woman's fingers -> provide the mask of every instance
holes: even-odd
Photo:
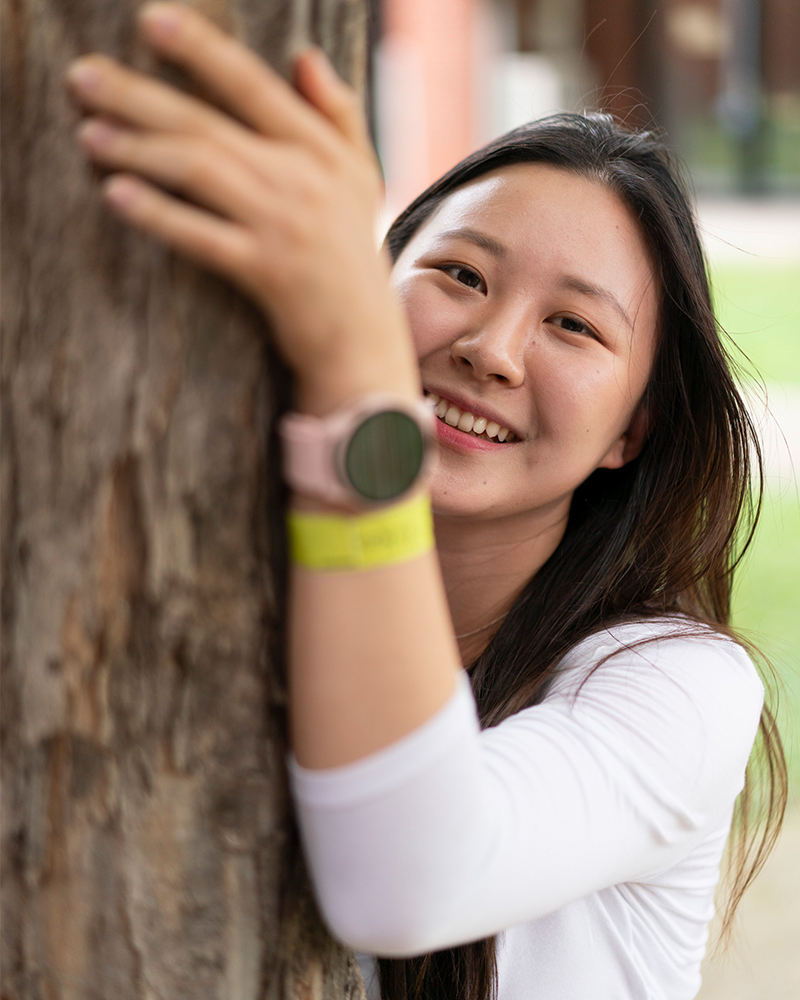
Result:
[[[179,91],[151,77],[138,73],[103,55],[93,54],[76,60],[68,70],[67,81],[70,87],[82,104],[92,111],[101,112],[140,128],[181,134],[206,136],[246,155],[251,154],[254,136],[226,115],[200,100]]]
[[[335,142],[334,131],[374,162],[375,156],[358,96],[336,73],[320,49],[310,49],[299,56],[294,70],[302,98],[252,52],[221,32],[207,20],[182,5],[159,3],[146,8],[142,20],[153,41],[162,29],[162,15],[170,25],[175,14],[177,27],[173,27],[157,42],[161,53],[186,67],[219,94],[244,120],[256,128],[255,134],[212,106],[150,77],[134,71],[103,55],[94,54],[75,61],[67,74],[68,83],[78,99],[91,110],[105,113],[137,127],[214,137],[245,158],[252,157],[258,136],[293,142],[324,153],[332,152]]]
[[[296,74],[303,97],[296,93],[254,54],[216,28],[209,21],[182,4],[160,3],[146,7],[142,20],[164,54],[185,66],[224,97],[240,116],[256,127],[256,132],[204,102],[96,53],[76,61],[69,70],[68,81],[79,100],[91,111],[102,113],[144,131],[196,136],[214,142],[260,173],[266,139],[314,153],[330,164],[344,164],[342,140],[357,154],[362,166],[374,171],[376,160],[357,95],[336,74],[320,50],[309,50],[297,60]]]
[[[194,73],[237,117],[97,54],[81,59],[70,69],[70,83],[80,102],[95,116],[82,126],[81,141],[95,161],[117,173],[107,183],[106,198],[124,220],[163,241],[182,254],[233,281],[271,315],[275,334],[290,363],[300,372],[313,372],[336,352],[346,352],[342,342],[354,324],[358,351],[363,355],[362,330],[371,328],[391,300],[383,267],[373,244],[373,218],[379,197],[379,176],[356,96],[313,51],[301,56],[297,69],[299,94],[250,53],[184,5],[162,4],[150,6],[143,18],[144,30],[160,53]],[[186,195],[193,205],[175,195]]]
[[[124,220],[160,239],[198,263],[243,284],[243,275],[250,269],[257,250],[253,237],[244,227],[219,218],[167,195],[139,178],[128,174],[116,174],[105,182],[104,195],[106,200]]]
[[[262,183],[264,173],[267,169],[266,151],[262,151],[260,176],[236,157],[228,154],[211,141],[191,136],[154,132],[139,132],[119,127],[107,121],[95,118],[84,122],[79,132],[79,140],[95,161],[110,169],[133,171],[174,190],[178,190],[210,208],[246,226],[263,219],[275,205],[276,193]]]
[[[159,53],[183,67],[212,90],[238,117],[263,135],[275,139],[302,143],[313,148],[326,149],[333,137],[326,132],[325,124],[308,104],[300,98],[288,84],[251,50],[220,30],[206,18],[183,4],[160,2],[147,5],[140,14],[140,24],[147,39]]]
[[[300,93],[329,120],[342,135],[354,146],[374,159],[375,155],[361,101],[356,91],[341,79],[322,50],[318,48],[304,50],[295,60],[294,69],[295,82]]]

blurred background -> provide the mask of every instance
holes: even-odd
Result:
[[[743,367],[741,376],[767,455],[766,504],[757,536],[739,576],[734,621],[771,659],[778,671],[779,717],[790,757],[792,797],[783,836],[764,873],[745,897],[734,942],[727,955],[707,961],[701,1000],[794,1000],[800,997],[800,502],[797,473],[800,462],[800,0],[373,0],[370,100],[372,121],[387,183],[387,222],[433,180],[472,150],[514,126],[558,110],[603,109],[634,125],[661,128],[688,173],[708,254],[718,316]]]

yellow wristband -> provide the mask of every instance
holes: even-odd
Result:
[[[354,570],[380,567],[410,561],[433,548],[434,541],[430,498],[422,494],[394,506],[374,512],[352,516],[301,513],[293,510],[287,515],[291,560],[300,566],[318,570]]]

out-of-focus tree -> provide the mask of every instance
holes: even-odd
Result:
[[[329,938],[316,913],[302,868],[285,780],[284,690],[281,667],[284,590],[281,486],[271,422],[290,392],[288,376],[272,352],[263,318],[232,289],[113,221],[100,203],[97,182],[72,136],[79,117],[62,87],[65,67],[78,53],[99,50],[182,82],[175,70],[156,64],[136,39],[135,0],[3,1],[3,185],[2,484],[2,997],[6,1000],[215,1000],[360,996],[364,988],[354,958]],[[323,44],[345,77],[358,81],[365,61],[366,18],[363,0],[211,0],[197,5],[285,71],[293,48],[307,39]]]

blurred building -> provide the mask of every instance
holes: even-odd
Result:
[[[390,195],[390,210],[398,209],[470,150],[515,125],[557,110],[603,109],[632,124],[662,127],[701,190],[800,193],[800,0],[381,0],[375,70],[378,138]]]

